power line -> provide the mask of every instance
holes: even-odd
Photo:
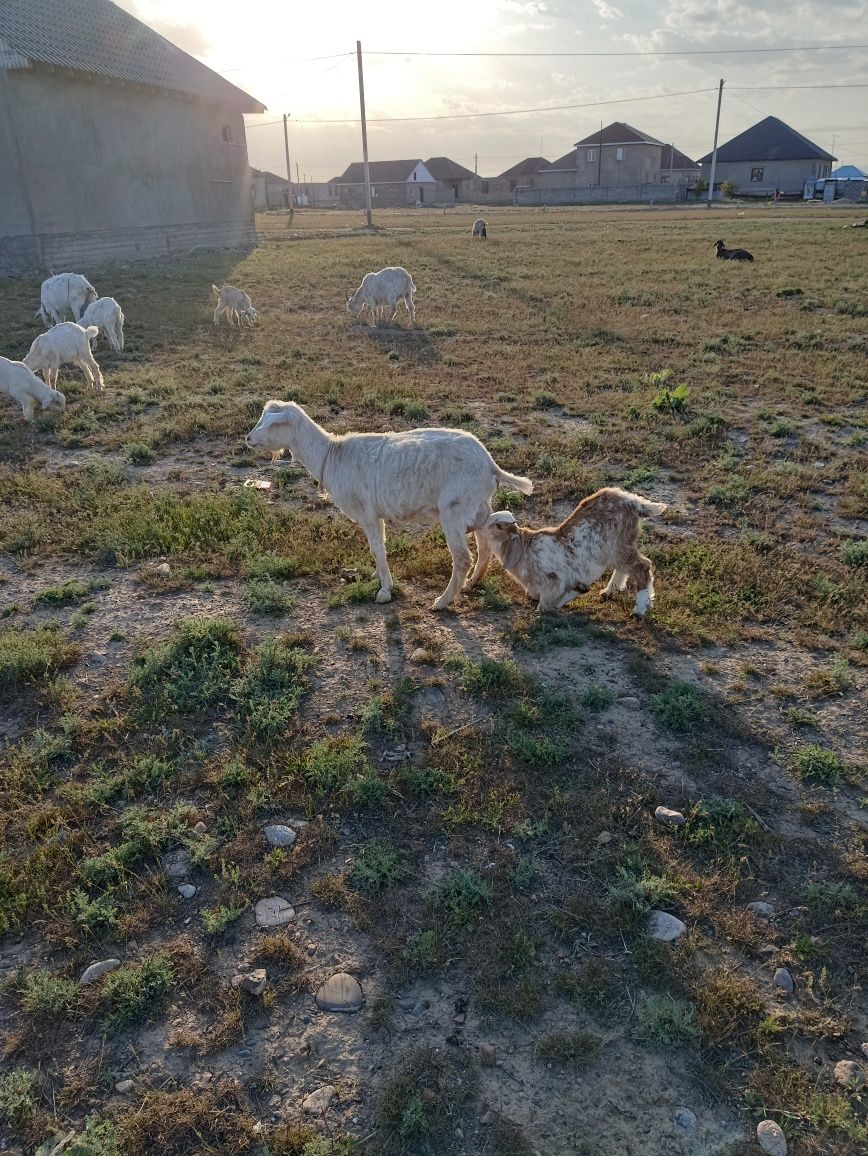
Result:
[[[679,56],[687,56],[807,52],[866,49],[868,44],[850,44],[846,45],[822,45],[798,47],[734,48],[679,50],[654,50],[574,52],[445,52],[378,50],[366,50],[365,55],[384,56],[444,57],[572,58],[606,57]]]
[[[326,55],[269,62],[270,67],[317,62],[327,60],[332,60],[353,55],[352,51]],[[242,72],[254,67],[261,69],[263,65],[261,59],[246,65],[227,68],[210,66],[213,70],[222,74]]]
[[[847,89],[862,88],[868,87],[868,83],[847,83],[843,84],[792,85],[758,86],[728,86],[728,90],[738,89],[740,91],[773,91]]]
[[[642,102],[666,98],[686,96],[716,91],[712,88],[702,88],[694,90],[661,93],[629,98],[618,98],[609,100],[541,107],[470,113],[434,114],[425,116],[368,118],[368,123],[405,123],[410,122],[452,120],[520,115],[608,106],[615,104]],[[356,124],[358,117],[331,119],[292,119],[294,125],[306,124],[320,125],[329,124]],[[247,125],[248,128],[262,127],[283,122],[278,120]]]

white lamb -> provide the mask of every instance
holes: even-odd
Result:
[[[212,284],[212,291],[217,297],[217,306],[214,313],[213,322],[217,324],[221,316],[225,314],[230,325],[237,319],[239,326],[243,324],[244,317],[251,324],[256,321],[258,315],[256,310],[252,305],[249,295],[236,287],[224,285],[221,289]]]
[[[487,239],[487,224],[485,220],[480,218],[476,219],[472,227],[472,236]]]
[[[23,363],[33,371],[41,371],[48,386],[55,386],[61,365],[71,363],[79,366],[88,385],[101,390],[105,387],[100,369],[91,352],[90,339],[98,336],[99,330],[95,325],[84,328],[76,323],[62,322],[35,338]]]
[[[22,362],[10,360],[0,356],[0,391],[21,405],[24,419],[28,422],[33,422],[38,402],[43,410],[54,409],[64,410],[65,398],[64,394],[46,385]]]
[[[351,316],[358,317],[366,307],[370,310],[373,324],[377,325],[380,319],[393,320],[396,315],[398,306],[402,301],[408,312],[411,326],[415,323],[414,303],[415,285],[409,273],[403,267],[388,267],[379,271],[366,274],[357,290],[347,299],[347,309]]]
[[[483,526],[491,512],[491,499],[499,483],[528,494],[533,490],[531,480],[502,471],[477,437],[461,430],[426,428],[399,433],[351,433],[337,436],[324,430],[293,402],[269,401],[246,442],[251,446],[271,450],[287,448],[319,482],[322,493],[331,499],[343,513],[363,529],[375,559],[380,588],[375,600],[381,604],[391,600],[393,583],[386,556],[385,522],[441,523],[452,559],[452,575],[446,591],[433,603],[432,610],[441,610],[453,602],[468,574],[472,560],[466,534]]]
[[[540,612],[557,610],[584,592],[610,568],[614,570],[602,596],[606,597],[625,589],[629,578],[635,581],[637,592],[634,615],[643,617],[655,597],[651,561],[637,550],[638,528],[641,517],[660,515],[667,506],[617,488],[603,488],[583,500],[558,527],[533,530],[519,527],[512,513],[502,511],[492,514],[477,535],[480,554],[467,588],[473,588],[484,575],[492,554],[497,556],[505,568],[537,602]]]
[[[83,327],[96,326],[105,336],[112,350],[119,353],[124,348],[124,338],[123,327],[125,318],[120,306],[116,300],[110,297],[100,297],[88,305],[79,322]]]
[[[97,291],[83,275],[72,273],[61,273],[48,278],[41,284],[41,305],[35,316],[41,318],[46,327],[62,322],[69,314],[77,322],[86,306],[98,297]]]

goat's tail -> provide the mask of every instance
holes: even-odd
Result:
[[[86,327],[85,331],[88,339],[95,338],[99,335],[99,327],[95,325],[90,326]]]
[[[622,491],[621,501],[625,505],[635,510],[640,516],[647,517],[658,516],[664,512],[667,508],[666,503],[654,502],[649,500],[639,495]]]
[[[40,319],[45,327],[49,328],[49,320],[43,305],[41,304],[39,309],[34,315],[34,320]]]
[[[525,477],[512,474],[503,470],[494,463],[494,471],[496,476],[501,483],[508,487],[519,491],[525,494],[530,494],[533,490],[533,484],[531,480]]]

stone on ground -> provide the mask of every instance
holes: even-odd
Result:
[[[302,1107],[304,1112],[310,1115],[320,1115],[325,1113],[336,1093],[336,1088],[331,1085],[326,1085],[310,1093],[302,1102]]]
[[[269,825],[264,828],[264,833],[267,840],[272,847],[290,847],[296,841],[296,832],[286,825],[280,824]]]
[[[774,1120],[762,1120],[757,1127],[757,1140],[761,1148],[770,1156],[787,1156],[788,1148],[786,1138],[781,1128]]]
[[[255,911],[256,922],[261,927],[268,929],[282,926],[292,921],[295,917],[295,912],[291,905],[284,899],[277,896],[263,898],[256,904]]]
[[[680,938],[687,930],[686,925],[678,918],[662,911],[654,910],[649,914],[648,933],[651,938],[666,942],[671,942]]]
[[[317,1005],[321,1010],[339,1012],[356,1012],[362,1007],[364,1000],[362,990],[358,982],[353,976],[342,971],[331,976],[318,990],[315,997]]]
[[[661,805],[655,809],[655,818],[662,823],[670,826],[677,827],[683,826],[686,821],[685,817],[681,812]]]
[[[88,985],[96,981],[109,972],[121,966],[121,962],[119,959],[111,958],[105,960],[94,962],[85,969],[81,976],[79,981],[81,985]]]

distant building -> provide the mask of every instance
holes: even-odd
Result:
[[[829,176],[834,157],[776,117],[770,116],[718,147],[715,171],[715,189],[723,182],[732,182],[739,196],[770,197],[777,191],[783,194],[803,194],[806,181],[815,181]],[[712,153],[699,159],[704,179],[710,172]]]
[[[423,163],[436,182],[435,199],[438,204],[466,203],[478,200],[481,182],[477,175],[465,167],[446,157],[431,157]]]
[[[410,205],[432,204],[436,202],[437,182],[421,159],[411,160],[381,161],[369,162],[369,177],[371,185],[372,207],[404,207]],[[328,183],[337,189],[336,201],[343,207],[365,208],[364,164],[360,161],[349,165],[341,176],[333,178]]]
[[[286,178],[271,172],[250,168],[253,204],[256,211],[263,211],[288,209],[290,184]],[[338,203],[338,191],[336,186],[326,182],[291,182],[293,207],[335,207]]]
[[[699,172],[698,167],[678,150],[623,122],[614,122],[577,142],[569,152],[543,169],[538,175],[539,193],[531,194],[518,192],[522,203],[572,203],[602,201],[623,202],[652,200],[669,201],[685,197],[687,189]]]
[[[148,258],[202,246],[239,246],[256,244],[243,113],[263,113],[264,106],[123,10],[107,0],[1,0],[0,5],[0,272],[43,268],[88,270],[106,260]]]

